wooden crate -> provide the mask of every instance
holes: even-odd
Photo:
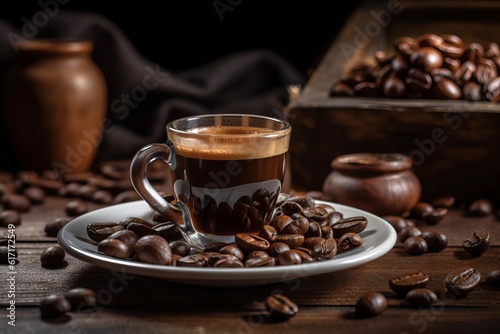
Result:
[[[469,201],[478,197],[499,198],[500,182],[500,104],[489,102],[477,102],[442,100],[345,97],[329,97],[330,86],[353,66],[361,61],[372,60],[374,52],[380,50],[392,53],[392,43],[397,37],[404,36],[417,37],[425,33],[452,34],[460,36],[466,43],[479,42],[485,45],[489,42],[500,42],[500,1],[391,1],[367,1],[353,14],[325,54],[299,95],[287,108],[287,116],[293,128],[291,140],[290,161],[291,183],[296,190],[321,190],[324,180],[331,171],[330,163],[336,156],[357,152],[397,152],[409,155],[414,160],[414,171],[421,180],[423,189],[422,200],[429,200],[442,195],[455,195],[458,200]],[[398,3],[401,10],[384,21],[383,13],[390,13],[391,6]],[[362,33],[369,38],[363,40]]]

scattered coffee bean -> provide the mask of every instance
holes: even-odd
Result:
[[[436,208],[430,213],[423,218],[423,219],[427,224],[431,225],[435,225],[441,221],[445,218],[448,212],[448,208]]]
[[[9,249],[8,245],[4,246],[0,246],[0,264],[11,264],[10,261],[17,259],[18,255],[17,251],[10,249]]]
[[[417,288],[412,290],[407,293],[405,298],[408,303],[412,306],[419,308],[429,308],[435,304],[438,300],[437,296],[432,290],[425,288]]]
[[[424,220],[426,216],[430,215],[435,209],[432,205],[426,202],[418,202],[410,211],[410,216],[413,218],[420,220]]]
[[[36,205],[41,204],[45,202],[46,194],[45,190],[43,188],[36,186],[31,186],[23,190],[22,194],[29,200],[31,204]]]
[[[408,254],[415,255],[419,255],[424,253],[428,251],[428,246],[426,242],[422,237],[418,236],[411,236],[404,241],[404,249]]]
[[[71,305],[64,295],[59,295],[56,294],[45,297],[41,302],[40,306],[41,318],[56,318],[64,315],[71,310]]]
[[[16,226],[20,225],[22,220],[21,215],[18,211],[12,210],[7,210],[0,212],[0,226],[4,227],[8,227],[10,225]]]
[[[419,236],[425,240],[427,244],[428,248],[428,251],[435,252],[439,252],[443,250],[447,247],[448,243],[448,240],[446,236],[441,232],[434,230],[424,230]]]
[[[430,203],[434,208],[445,208],[449,209],[452,208],[455,203],[456,200],[454,196],[444,196],[436,199]]]
[[[83,214],[88,212],[88,206],[86,202],[82,200],[78,199],[77,199],[70,201],[66,204],[65,209],[66,214],[73,217],[75,216],[79,216]]]
[[[487,273],[485,277],[485,281],[490,284],[500,287],[500,269],[494,269]]]
[[[493,211],[493,206],[491,202],[487,199],[477,199],[470,204],[467,211],[467,214],[471,216],[482,217],[490,215]]]
[[[14,194],[10,193],[10,194],[5,195],[3,199],[3,206],[5,210],[14,210],[23,213],[27,212],[31,210],[31,203],[29,199],[25,196],[24,195]]]
[[[421,272],[413,272],[411,273],[402,275],[394,277],[389,280],[389,285],[392,290],[396,293],[400,295],[406,295],[410,291],[414,289],[427,287],[429,280],[428,275]]]
[[[383,216],[382,218],[389,222],[391,225],[396,231],[398,233],[404,228],[408,226],[414,226],[413,222],[402,217],[400,216],[390,215],[388,216]]]
[[[265,303],[266,308],[269,313],[270,318],[279,321],[285,321],[291,318],[297,314],[299,310],[298,306],[292,301],[287,297],[281,294],[274,294],[267,297]]]
[[[484,229],[480,229],[473,232],[474,233],[464,240],[463,245],[464,250],[474,256],[479,256],[488,250],[490,243],[490,236],[488,231]]]
[[[465,297],[475,289],[479,285],[481,278],[481,274],[476,270],[470,267],[463,266],[453,270],[447,275],[444,282],[446,287],[456,298],[460,298]]]
[[[113,195],[109,191],[105,190],[96,190],[92,195],[90,199],[92,201],[95,203],[100,204],[110,204],[112,203],[114,199]]]
[[[388,305],[387,300],[385,296],[378,292],[368,292],[360,297],[356,303],[355,308],[355,314],[360,317],[371,317],[378,316],[386,310]]]
[[[61,229],[63,227],[73,219],[69,217],[63,217],[61,218],[57,218],[53,220],[53,221],[46,224],[44,228],[44,231],[46,235],[52,237],[56,237]]]
[[[41,265],[45,268],[57,268],[61,267],[64,263],[65,253],[64,249],[57,245],[53,246],[51,246],[47,248],[41,253],[40,257]]]
[[[415,236],[420,236],[422,232],[421,231],[420,229],[414,226],[410,226],[403,228],[398,234],[398,240],[403,243],[410,237]]]
[[[68,300],[71,306],[71,311],[77,311],[84,310],[90,308],[94,308],[97,304],[97,298],[96,293],[92,290],[87,288],[80,287],[74,288],[64,293],[64,297]]]

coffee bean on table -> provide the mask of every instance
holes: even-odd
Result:
[[[90,308],[94,308],[97,304],[97,298],[96,293],[92,290],[87,288],[80,287],[74,288],[64,293],[64,297],[68,300],[71,305],[71,311],[77,311],[84,310]]]
[[[441,207],[449,209],[452,208],[456,200],[454,196],[443,196],[437,198],[430,203],[434,208],[441,208]]]
[[[23,213],[27,212],[31,210],[31,203],[27,197],[23,195],[15,194],[10,194],[4,195],[3,202],[3,206],[5,210],[14,210]]]
[[[485,229],[480,229],[475,231],[468,237],[464,240],[463,245],[464,250],[474,256],[479,256],[488,250],[490,243],[490,236],[489,232]]]
[[[64,249],[57,245],[53,246],[51,246],[47,248],[41,253],[40,257],[41,265],[45,268],[57,268],[61,267],[64,263],[65,253]]]
[[[430,204],[426,202],[418,202],[410,211],[410,217],[417,219],[422,220],[428,215],[432,213],[434,211],[434,207]]]
[[[427,244],[428,248],[428,251],[435,252],[439,252],[443,250],[447,247],[448,243],[448,240],[446,236],[441,232],[434,230],[424,230],[419,236],[425,240]]]
[[[444,282],[446,287],[456,298],[460,298],[465,297],[475,289],[479,285],[481,278],[480,272],[470,267],[465,266],[452,270],[446,277]]]
[[[470,216],[482,217],[490,215],[493,211],[493,206],[491,202],[487,199],[478,199],[473,201],[469,206],[467,210],[467,214]]]
[[[372,317],[377,316],[384,312],[387,308],[388,304],[385,296],[378,292],[367,292],[358,299],[355,306],[355,314],[360,317]]]
[[[422,232],[421,231],[418,227],[414,226],[408,226],[404,228],[398,233],[398,240],[403,243],[404,243],[407,238],[414,236],[420,236]]]
[[[446,208],[436,208],[436,209],[424,217],[423,220],[429,225],[435,225],[444,219],[448,213],[448,209]]]
[[[45,202],[46,194],[45,190],[43,188],[35,186],[31,186],[23,190],[22,194],[27,197],[31,204],[36,205],[41,204]]]
[[[429,308],[436,303],[438,299],[436,294],[432,290],[425,288],[417,288],[412,290],[407,293],[405,298],[408,303],[412,306],[419,308]]]
[[[412,255],[419,255],[424,253],[428,251],[428,246],[426,242],[422,237],[418,236],[411,236],[404,241],[404,250],[408,253]]]
[[[298,306],[292,301],[287,297],[281,294],[274,294],[267,297],[265,301],[265,306],[269,314],[270,318],[279,321],[285,321],[291,318],[297,314],[299,310]]]
[[[420,272],[414,272],[405,274],[394,277],[389,280],[389,285],[392,290],[396,293],[400,295],[406,295],[410,291],[414,289],[427,287],[429,280],[429,278],[427,274]]]
[[[16,226],[20,225],[22,220],[21,215],[18,211],[14,210],[7,210],[0,212],[0,226],[6,227],[10,225],[12,225]]]
[[[0,246],[0,264],[10,264],[9,261],[15,259],[17,259],[18,254],[17,251],[13,250],[9,250],[9,248],[6,244],[6,246]]]
[[[398,233],[404,228],[408,226],[408,224],[410,221],[400,216],[392,215],[388,215],[386,216],[381,217],[392,225],[391,226],[396,230],[397,234]],[[415,224],[412,221],[411,224]]]
[[[71,304],[68,300],[64,295],[59,295],[56,294],[45,297],[42,301],[39,308],[41,313],[41,318],[56,318],[64,315],[72,309]]]
[[[490,284],[500,287],[500,269],[495,269],[488,272],[485,277],[485,281]]]
[[[112,203],[114,199],[113,195],[109,191],[105,190],[97,190],[92,194],[91,199],[94,203],[101,204],[108,204]]]
[[[58,233],[61,229],[63,227],[73,219],[69,217],[63,217],[61,218],[56,218],[51,222],[47,223],[44,228],[44,231],[46,235],[52,237],[56,237]]]
[[[69,216],[79,216],[89,211],[88,206],[86,202],[80,199],[76,199],[71,201],[70,201],[66,204],[65,209],[66,214]]]

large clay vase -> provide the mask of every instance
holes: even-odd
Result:
[[[102,136],[102,127],[107,107],[107,88],[104,76],[91,57],[93,44],[89,41],[50,39],[39,39],[20,42],[17,46],[18,51],[5,79],[4,120],[10,140],[20,168],[38,171],[52,169],[62,174],[88,171],[91,167]]]

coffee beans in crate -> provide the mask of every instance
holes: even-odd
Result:
[[[352,96],[402,98],[420,98],[500,102],[500,48],[498,44],[492,41],[486,45],[474,42],[466,44],[458,35],[426,33],[417,37],[402,36],[393,41],[393,48],[388,52],[380,51],[374,52],[373,59],[357,64],[353,67],[332,85],[330,92],[330,96]]]
[[[192,247],[182,238],[175,223],[169,222],[152,222],[136,217],[128,217],[119,222],[92,222],[87,225],[87,234],[92,241],[96,242],[98,251],[113,257],[131,259],[152,264],[197,267],[220,267],[243,268],[303,264],[332,258],[337,254],[362,245],[363,240],[360,234],[366,227],[368,222],[365,216],[345,217],[330,204],[320,203],[308,195],[296,196],[280,194],[275,215],[269,224],[262,227],[258,234],[249,234],[243,233],[235,234],[235,243],[213,243],[202,249]]]

